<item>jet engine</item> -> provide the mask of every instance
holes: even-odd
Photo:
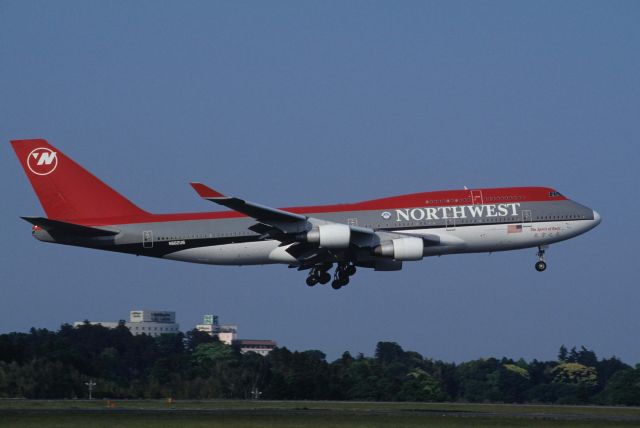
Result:
[[[344,224],[325,224],[315,227],[306,234],[306,240],[310,243],[317,243],[321,248],[336,249],[344,249],[348,248],[351,240],[351,231],[349,226]]]
[[[399,261],[412,261],[421,260],[423,257],[424,243],[421,238],[413,237],[408,237],[404,238],[400,238],[389,241],[383,242],[379,246],[374,247],[373,251],[374,255],[392,258]]]

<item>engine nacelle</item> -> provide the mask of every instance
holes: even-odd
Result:
[[[412,261],[421,260],[423,257],[424,243],[421,238],[411,237],[399,238],[384,242],[374,248],[373,253],[378,256],[385,257],[389,257],[401,261]]]
[[[317,243],[321,248],[336,249],[345,249],[349,247],[351,239],[351,230],[349,226],[344,224],[324,224],[314,228],[307,233],[306,238],[309,243]]]

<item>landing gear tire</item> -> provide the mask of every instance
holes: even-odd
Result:
[[[337,290],[341,288],[342,286],[340,281],[336,279],[332,282],[331,287],[336,290]]]
[[[331,275],[327,272],[326,271],[321,273],[320,274],[318,277],[318,282],[323,285],[328,283],[331,279]]]
[[[349,276],[353,276],[356,272],[356,266],[352,264],[349,264],[345,269],[346,274]]]
[[[535,265],[535,269],[539,272],[541,272],[545,271],[547,266],[544,261],[545,249],[549,248],[547,247],[549,246],[540,246],[539,245],[537,254],[538,260]]]
[[[318,279],[316,275],[309,275],[306,280],[306,284],[311,287],[315,286],[318,282]]]

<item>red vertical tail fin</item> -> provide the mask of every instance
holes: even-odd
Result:
[[[43,139],[15,140],[11,142],[20,162],[36,193],[44,210],[49,218],[61,220],[71,220],[94,219],[129,216],[144,216],[149,214],[135,205]]]

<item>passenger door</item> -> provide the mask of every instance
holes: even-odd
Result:
[[[153,248],[153,232],[151,231],[143,231],[143,248]]]
[[[522,223],[524,229],[524,227],[528,227],[530,228],[532,224],[532,214],[531,210],[523,210],[522,213]]]

